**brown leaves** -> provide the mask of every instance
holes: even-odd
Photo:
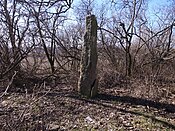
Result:
[[[43,93],[37,93],[36,90],[34,94],[11,94],[7,97],[3,97],[0,103],[0,124],[1,130],[10,130],[12,127],[18,130],[22,129],[31,130],[48,130],[52,131],[57,130],[112,130],[159,130],[174,129],[173,125],[175,117],[173,113],[166,113],[163,109],[159,109],[149,106],[140,105],[138,101],[141,98],[137,98],[137,102],[135,101],[131,103],[131,98],[127,97],[126,101],[122,95],[129,93],[127,90],[121,88],[122,92],[119,89],[113,88],[106,90],[105,94],[92,99],[81,98],[72,88],[71,86],[67,87],[59,86],[60,87],[55,87],[54,90],[50,90],[49,92],[45,91],[47,89],[39,90],[40,91],[47,92],[47,94]],[[115,96],[115,91],[112,94],[112,90],[119,90],[120,92],[120,96]],[[136,101],[136,98],[132,99]],[[134,103],[137,104],[139,105],[134,105]]]

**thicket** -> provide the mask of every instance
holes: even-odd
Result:
[[[84,20],[85,16],[91,13],[97,14],[98,22],[98,75],[100,86],[106,88],[118,86],[123,86],[128,87],[133,82],[138,82],[146,85],[153,84],[165,85],[166,84],[173,84],[175,81],[174,77],[175,71],[174,25],[173,12],[173,8],[166,7],[159,9],[161,12],[152,18],[146,13],[148,9],[147,5],[147,1],[142,0],[124,1],[110,1],[110,4],[103,3],[97,8],[98,3],[91,0],[74,4],[72,0],[54,1],[37,1],[33,0],[27,1],[12,0],[14,1],[4,0],[0,2],[0,25],[1,29],[0,42],[0,81],[2,90],[7,89],[6,87],[11,87],[8,89],[22,91],[29,90],[37,85],[41,85],[43,82],[53,86],[59,84],[66,84],[73,85],[76,90],[79,73],[79,67],[81,56],[81,49],[83,43],[84,27]],[[152,26],[150,21],[154,19],[156,24]],[[70,11],[73,7],[75,11],[70,15]],[[74,19],[77,20],[73,22],[69,19]],[[168,12],[162,11],[164,8]],[[109,14],[114,11],[116,13]],[[76,17],[72,15],[76,13]]]

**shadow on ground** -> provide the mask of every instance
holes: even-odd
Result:
[[[98,99],[108,101],[115,101],[124,103],[128,103],[134,105],[139,105],[151,107],[164,110],[169,113],[175,113],[175,105],[171,104],[157,102],[150,100],[139,98],[137,98],[129,96],[117,96],[105,94],[99,94],[96,99]]]
[[[106,104],[108,103],[112,103],[112,101],[119,102],[132,105],[136,105],[147,106],[155,108],[159,110],[163,110],[167,112],[168,113],[170,113],[174,114],[175,112],[175,105],[152,101],[153,100],[148,100],[140,98],[137,98],[129,96],[117,96],[106,94],[98,94],[98,96],[97,97],[93,99],[89,99],[83,98],[78,95],[69,95],[66,97],[70,97],[76,99],[82,100],[88,103],[95,104],[105,107],[120,111],[120,112],[129,113],[136,115],[142,116],[148,118],[149,118],[156,122],[161,123],[165,126],[171,128],[175,130],[175,125],[171,123],[164,120],[159,119],[152,115],[148,115],[143,112],[132,111],[114,106],[110,104]],[[105,100],[105,104],[104,102]]]
[[[171,104],[163,103],[150,100],[139,98],[134,97],[130,96],[116,96],[102,93],[95,97],[96,98],[90,99],[84,98],[77,94],[77,92],[73,92],[69,91],[67,92],[59,92],[49,93],[46,95],[53,96],[60,96],[67,97],[75,99],[89,103],[99,105],[104,107],[109,108],[120,111],[120,112],[129,113],[140,116],[145,116],[143,117],[149,118],[156,122],[162,123],[165,126],[171,128],[175,130],[175,125],[169,122],[159,119],[152,115],[148,115],[143,112],[140,112],[128,110],[125,108],[120,108],[114,104],[110,104],[114,102],[119,102],[125,104],[127,104],[131,106],[134,105],[138,105],[152,107],[158,109],[156,110],[161,110],[174,115],[175,111],[175,105]]]
[[[117,96],[106,94],[102,94],[102,93],[97,95],[95,98],[91,99],[86,99],[77,94],[77,92],[67,92],[61,93],[63,92],[57,92],[59,93],[53,92],[55,93],[49,93],[46,95],[53,96],[60,96],[71,97],[77,99],[83,100],[91,102],[95,102],[97,99],[97,101],[99,100],[103,100],[109,102],[113,101],[118,102],[127,103],[133,105],[138,105],[151,107],[163,110],[167,112],[168,113],[175,113],[175,106],[174,104],[170,104],[158,102],[150,100],[139,98],[134,97],[130,96]]]

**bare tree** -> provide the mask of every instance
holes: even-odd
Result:
[[[56,44],[60,43],[60,41],[56,40],[58,38],[56,38],[59,31],[59,26],[61,26],[61,24],[66,18],[67,17],[63,15],[69,10],[67,9],[71,8],[72,0],[62,0],[64,1],[51,0],[47,1],[45,0],[37,1],[32,0],[28,1],[21,1],[29,11],[31,13],[33,20],[32,22],[37,30],[37,37],[41,38],[40,39],[40,43],[41,43],[46,55],[49,62],[51,68],[51,72],[54,73],[55,69],[54,62],[55,64],[55,54]]]
[[[17,0],[14,0],[10,2],[9,0],[2,0],[0,3],[0,13],[1,19],[0,17],[1,31],[1,43],[0,48],[1,56],[1,64],[2,68],[1,77],[5,76],[7,74],[11,71],[14,70],[19,71],[20,69],[20,63],[26,56],[30,51],[33,46],[33,45],[27,45],[28,42],[29,42],[26,37],[26,35],[29,29],[29,23],[30,15],[22,6]]]
[[[157,76],[161,71],[161,66],[162,64],[166,64],[167,61],[174,59],[175,55],[174,54],[174,48],[173,50],[174,43],[173,45],[174,40],[173,39],[174,35],[173,30],[174,26],[174,22],[172,19],[172,22],[169,22],[169,25],[164,24],[160,26],[159,30],[157,30],[157,31],[147,27],[147,29],[146,30],[142,30],[142,36],[144,36],[142,40],[143,44],[144,42],[147,49],[149,55],[146,56],[149,56],[149,60],[145,60],[144,65],[151,64],[151,72],[153,76]]]
[[[116,15],[113,15],[112,18],[112,22],[114,23],[109,26],[102,28],[104,27],[100,27],[100,29],[107,32],[113,36],[116,40],[113,42],[118,43],[120,44],[120,45],[123,49],[125,53],[125,66],[126,76],[131,76],[132,72],[133,64],[133,60],[131,52],[131,47],[132,47],[135,34],[138,34],[139,32],[138,27],[137,29],[138,24],[142,24],[145,23],[144,14],[145,7],[144,6],[144,1],[142,0],[131,0],[133,1],[127,0],[123,0],[125,1],[120,1],[121,4],[119,9],[115,7],[119,7],[116,5],[118,4],[117,1],[112,1],[113,8],[116,8]],[[101,33],[103,33],[102,31]],[[103,36],[102,34],[101,36]],[[139,22],[140,20],[140,23]],[[103,41],[104,43],[104,40]]]

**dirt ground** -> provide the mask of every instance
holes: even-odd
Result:
[[[112,88],[99,87],[99,94],[95,98],[91,99],[83,98],[78,94],[76,89],[76,85],[70,86],[72,85],[59,84],[53,87],[48,86],[44,84],[36,85],[32,92],[28,92],[26,89],[24,92],[19,92],[9,91],[9,93],[5,95],[0,98],[0,130],[5,131],[117,131],[115,130],[123,131],[127,130],[136,131],[148,131],[146,130],[155,131],[171,131],[175,130],[175,94],[172,92],[166,92],[164,96],[158,97],[159,92],[163,93],[166,91],[162,88],[160,92],[160,90],[151,95],[148,93],[151,89],[151,87],[146,91],[142,91],[143,87],[141,85],[136,87],[134,84],[126,87],[117,86]],[[4,93],[2,89],[1,94]]]

